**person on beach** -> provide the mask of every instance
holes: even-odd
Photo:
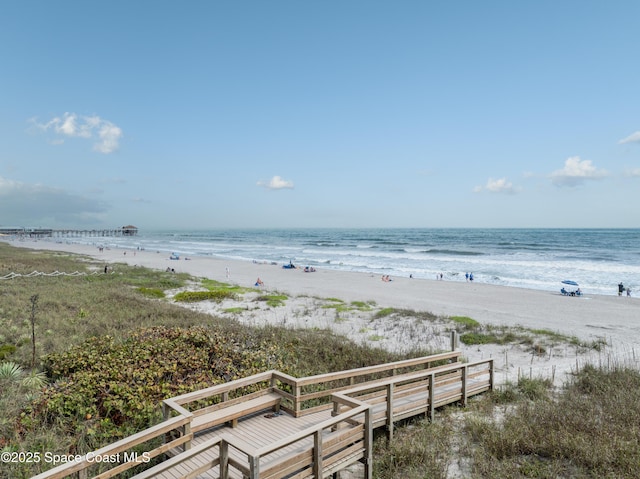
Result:
[[[621,281],[618,285],[618,294],[620,297],[625,290],[624,286],[622,282]]]
[[[630,297],[631,295],[631,290],[628,286],[626,289],[626,293],[627,297]]]
[[[256,282],[255,285],[259,287],[264,286],[264,282],[258,277]]]

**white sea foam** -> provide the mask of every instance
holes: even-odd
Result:
[[[640,284],[640,230],[502,229],[349,229],[304,230],[238,230],[149,232],[141,231],[138,237],[106,238],[74,238],[73,241],[94,243],[114,247],[141,248],[169,253],[174,251],[184,255],[203,255],[224,258],[310,265],[324,268],[433,279],[441,273],[448,281],[465,281],[465,272],[473,272],[476,281],[512,286],[548,290],[559,289],[561,280],[570,279],[578,282],[584,291],[602,294],[617,294],[617,284],[621,281],[633,289]]]

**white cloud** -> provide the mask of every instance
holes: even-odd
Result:
[[[108,122],[101,125],[98,134],[101,141],[94,145],[94,150],[107,154],[117,150],[119,145],[119,141],[122,136],[122,129]]]
[[[292,181],[285,180],[279,176],[276,175],[268,181],[261,180],[257,182],[257,186],[262,186],[268,189],[276,190],[283,189],[293,189],[294,185]]]
[[[493,193],[514,194],[519,190],[514,185],[505,178],[495,179],[489,178],[485,186],[477,186],[474,188],[474,192],[479,193],[486,191]]]
[[[640,143],[640,131],[637,131],[627,137],[622,139],[618,142],[619,144],[632,143]]]
[[[96,116],[92,116],[88,117],[66,112],[62,117],[56,117],[45,123],[40,123],[33,119],[31,121],[37,128],[45,132],[51,132],[59,136],[51,141],[54,144],[62,144],[65,136],[70,138],[77,137],[87,139],[92,139],[94,143],[93,149],[104,154],[108,154],[117,150],[119,146],[119,142],[123,135],[121,128],[109,121]]]
[[[632,177],[640,177],[640,168],[635,168],[633,169],[632,169],[625,171],[625,176]]]
[[[589,180],[597,180],[608,176],[607,170],[597,169],[590,160],[582,160],[577,156],[568,158],[565,162],[564,168],[555,171],[550,174],[550,178],[553,184],[557,186],[567,186],[572,187],[580,185]]]

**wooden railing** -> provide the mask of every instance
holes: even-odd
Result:
[[[251,376],[172,398],[163,401],[163,413],[166,420],[175,414],[183,415],[187,412],[193,416],[192,432],[214,427],[229,421],[236,420],[243,415],[251,413],[249,401],[259,404],[271,403],[275,405],[280,399],[279,391],[273,387],[275,371],[268,371]],[[228,413],[235,406],[234,413]]]
[[[385,425],[389,439],[393,438],[394,422],[423,413],[433,420],[435,408],[456,402],[466,405],[468,396],[493,389],[493,358],[472,363],[459,363],[440,367],[399,377],[394,377],[378,383],[357,386],[345,392],[349,397],[356,398],[372,406],[372,424],[374,429]]]
[[[365,465],[365,477],[371,479],[372,449],[373,432],[369,405],[341,394],[333,394],[332,398],[333,404],[339,404],[341,409],[350,409],[327,420],[261,448],[256,448],[233,436],[223,435],[221,446],[221,479],[228,479],[229,467],[233,467],[249,479],[276,479],[284,477],[305,477],[322,478],[354,462],[361,460]],[[233,449],[247,460],[242,461],[233,459],[229,449]],[[293,446],[293,450],[284,455],[276,455],[283,449]],[[363,420],[358,420],[358,416],[363,416]]]
[[[272,384],[286,400],[281,407],[295,417],[317,412],[331,407],[329,400],[332,394],[350,389],[359,384],[374,383],[389,378],[431,368],[438,364],[458,363],[462,355],[458,350],[424,357],[330,373],[311,376],[303,378],[296,378],[281,372],[274,371]]]
[[[156,457],[174,448],[183,447],[191,442],[192,436],[189,426],[193,416],[185,410],[186,414],[175,417],[114,443],[85,455],[60,457],[60,462],[65,461],[65,463],[33,477],[32,479],[61,479],[74,475],[80,479],[86,479],[91,472],[93,478],[105,479],[114,477],[134,467],[147,464]],[[144,445],[144,453],[137,453],[134,449]],[[149,444],[155,442],[160,445],[154,446]],[[100,471],[110,466],[114,467]]]
[[[394,421],[423,412],[432,418],[435,407],[457,401],[466,404],[466,397],[493,388],[493,359],[467,364],[458,362],[461,354],[456,351],[408,360],[297,379],[280,371],[269,371],[172,398],[162,401],[165,422],[38,475],[34,479],[60,479],[74,475],[83,479],[100,467],[91,458],[120,454],[123,461],[91,477],[108,479],[141,464],[141,458],[124,452],[146,445],[143,462],[167,452],[172,457],[135,477],[146,478],[207,452],[208,460],[198,467],[220,467],[221,473],[231,467],[240,470],[251,478],[281,477],[276,474],[290,467],[311,468],[309,475],[319,468],[325,472],[344,465],[345,461],[362,460],[369,468],[371,451],[370,430],[384,425],[392,436]],[[191,447],[194,432],[237,420],[266,407],[280,407],[296,417],[332,408],[334,417],[324,422],[265,447],[256,449],[229,435]],[[293,454],[284,462],[273,458],[277,449],[298,443],[299,454]],[[243,463],[229,456],[229,447],[244,454],[248,460]],[[164,442],[158,446],[149,447],[149,441]],[[308,448],[305,441],[315,446]]]
[[[206,441],[184,453],[176,456],[136,476],[136,479],[151,479],[166,471],[182,466],[186,477],[194,477],[218,466],[218,471],[221,479],[229,479],[231,469],[238,471],[247,479],[273,479],[292,476],[299,477],[323,477],[359,460],[365,463],[365,477],[371,479],[372,451],[372,437],[373,433],[370,410],[371,406],[358,400],[336,393],[332,398],[334,410],[342,409],[342,412],[327,420],[261,448],[257,448],[234,436],[225,434],[220,437]],[[193,461],[195,457],[207,459],[200,459],[196,468]],[[285,454],[279,454],[285,447],[291,450]]]

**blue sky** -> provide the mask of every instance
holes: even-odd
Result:
[[[267,227],[640,227],[640,65],[638,61],[640,1],[401,1],[123,1],[62,1],[1,2],[0,9],[0,132],[0,225],[87,228],[135,225],[143,229]]]

